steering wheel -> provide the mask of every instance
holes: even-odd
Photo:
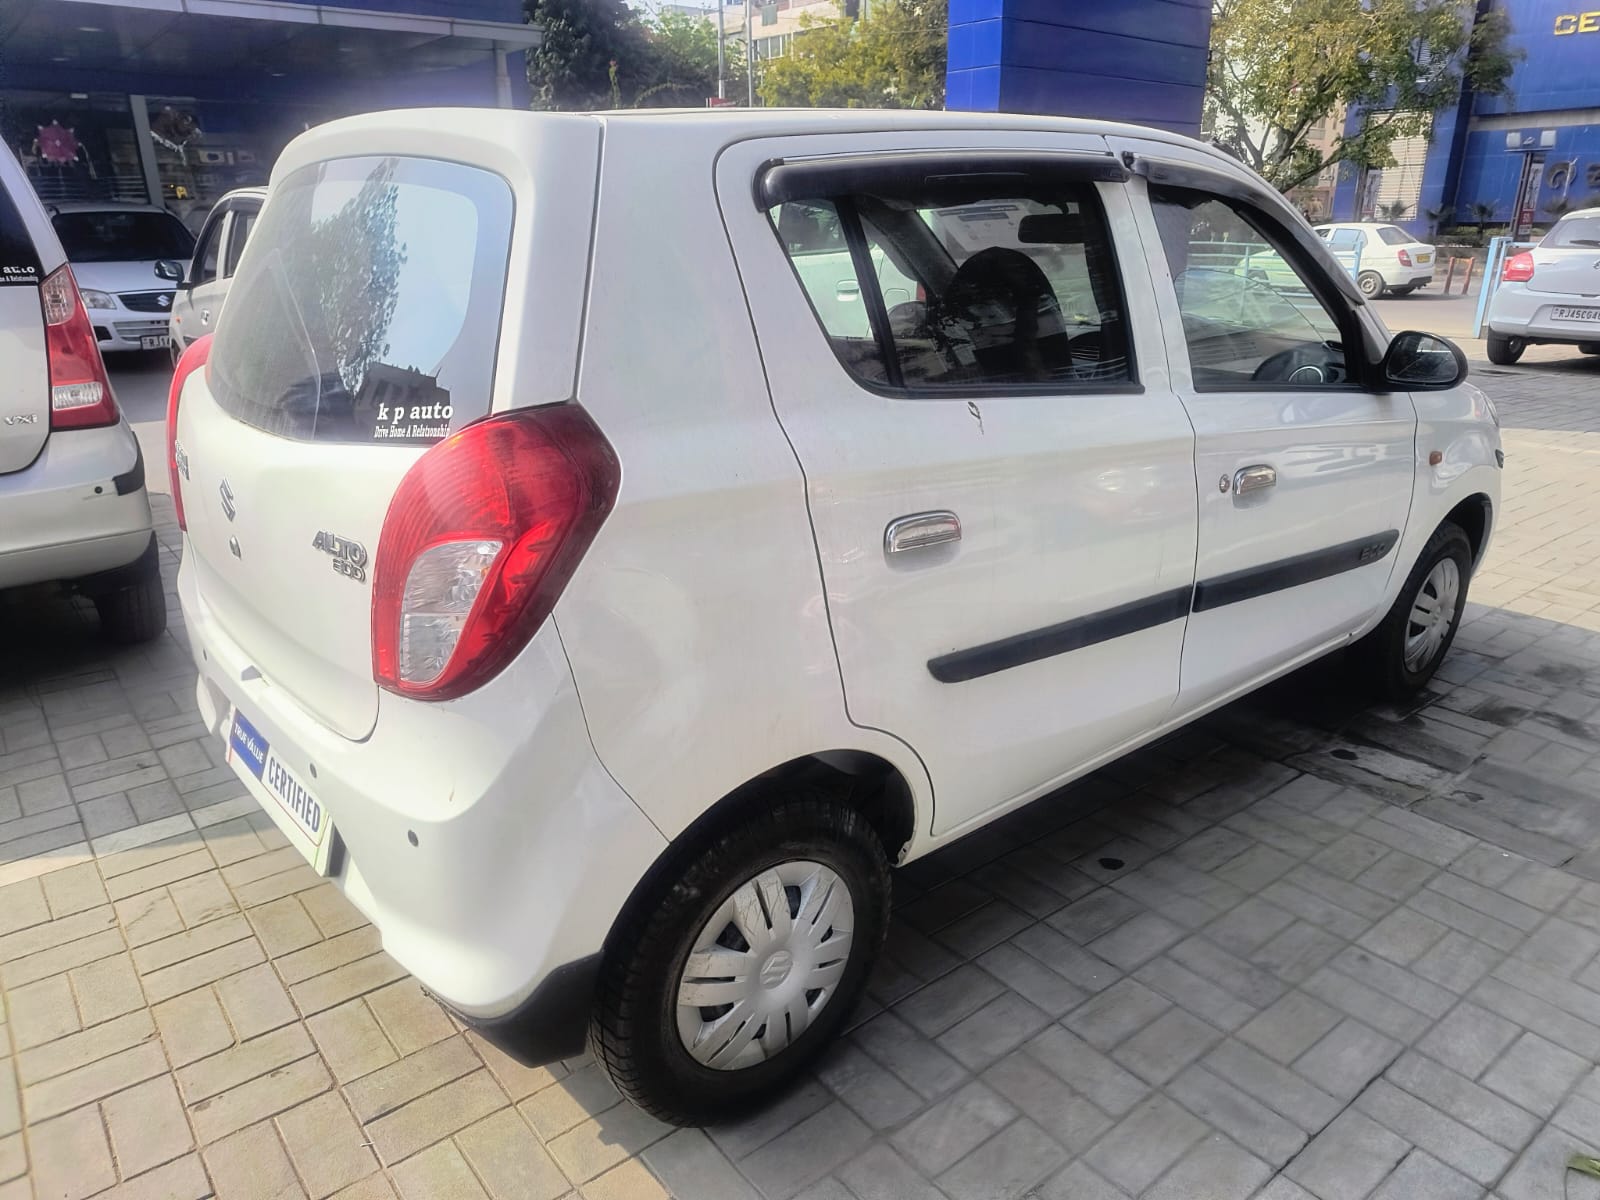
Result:
[[[1251,376],[1253,382],[1284,382],[1306,386],[1342,382],[1343,373],[1339,361],[1323,346],[1302,346],[1279,352],[1269,357],[1258,366]]]

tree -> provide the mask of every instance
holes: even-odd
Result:
[[[1487,224],[1495,217],[1495,207],[1493,203],[1473,202],[1470,207],[1477,227],[1478,241],[1480,245],[1485,241]]]
[[[1390,149],[1396,139],[1430,134],[1434,112],[1458,100],[1463,84],[1486,94],[1503,94],[1516,57],[1506,48],[1507,19],[1498,8],[1475,16],[1474,6],[1455,0],[1215,0],[1205,108],[1206,125],[1215,140],[1284,191],[1309,180],[1337,161],[1379,167],[1395,165]],[[1348,129],[1339,133],[1326,151],[1310,143],[1309,130],[1346,108],[1364,114]]]
[[[826,22],[804,17],[786,55],[766,62],[757,86],[764,103],[771,106],[938,109],[944,104],[948,0],[876,0],[862,18],[840,17]]]
[[[1437,237],[1442,223],[1447,216],[1452,216],[1454,212],[1453,206],[1444,204],[1438,204],[1425,209],[1423,214],[1429,222],[1430,237]]]
[[[1404,218],[1409,206],[1402,201],[1394,201],[1379,205],[1378,214],[1384,221],[1397,222]]]
[[[528,74],[535,109],[576,111],[625,107],[700,106],[717,91],[717,30],[713,21],[674,11],[642,15],[623,0],[525,0],[528,19],[544,29],[543,43],[529,54]],[[730,39],[726,51],[731,61],[743,56],[743,42]]]

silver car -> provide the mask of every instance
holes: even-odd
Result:
[[[0,148],[0,515],[0,589],[45,582],[61,582],[94,600],[107,636],[132,643],[155,637],[166,628],[166,611],[141,452],[114,398],[89,314],[52,224],[11,152]]]

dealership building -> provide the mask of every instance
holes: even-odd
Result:
[[[1464,92],[1458,105],[1435,116],[1432,136],[1403,140],[1394,147],[1395,166],[1363,172],[1347,165],[1340,168],[1332,209],[1336,219],[1371,217],[1392,203],[1405,206],[1404,223],[1424,233],[1429,209],[1446,209],[1460,224],[1475,221],[1474,204],[1493,206],[1492,224],[1548,224],[1561,210],[1600,203],[1600,0],[1488,0],[1493,7],[1503,10],[1511,27],[1511,47],[1521,52],[1505,96]]]
[[[263,183],[286,141],[310,126],[352,112],[421,104],[527,106],[526,55],[540,35],[524,21],[521,0],[346,0],[336,7],[303,0],[0,0],[0,132],[45,201],[92,200],[156,201],[197,227],[212,202],[229,188]]]

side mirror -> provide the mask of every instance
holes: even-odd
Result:
[[[1381,364],[1381,370],[1385,383],[1397,390],[1421,391],[1450,389],[1462,383],[1468,376],[1467,361],[1462,351],[1452,342],[1440,336],[1417,331],[1405,331],[1394,336]]]
[[[157,260],[154,266],[154,272],[158,278],[177,283],[182,283],[185,274],[182,264],[174,260],[168,259]]]

